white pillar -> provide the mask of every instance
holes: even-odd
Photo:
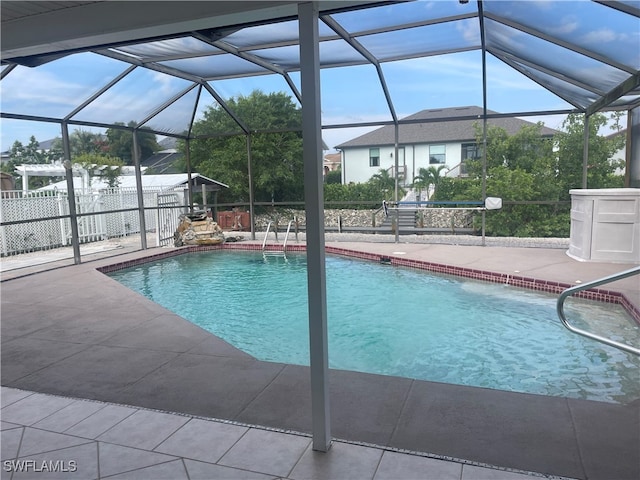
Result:
[[[302,115],[304,182],[306,222],[307,262],[310,349],[310,361],[313,449],[326,452],[331,446],[328,377],[328,355],[325,255],[324,226],[321,119],[319,49],[318,22],[318,6],[316,2],[298,4],[302,101]]]

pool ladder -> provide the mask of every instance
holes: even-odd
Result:
[[[557,301],[557,313],[564,326],[568,329],[573,332],[608,345],[636,355],[640,355],[640,348],[635,347],[630,345],[618,342],[612,339],[608,338],[577,328],[569,323],[564,312],[564,303],[567,298],[577,292],[608,283],[626,278],[631,276],[640,274],[640,267],[636,267],[603,278],[566,289],[560,295]]]
[[[267,226],[264,239],[262,245],[262,253],[265,260],[269,257],[281,257],[287,260],[286,255],[286,251],[288,239],[289,234],[294,220],[290,220],[288,224],[285,236],[282,247],[282,250],[267,250],[267,242],[268,236],[272,226],[272,222],[270,221]],[[275,224],[273,229],[275,234],[276,242],[278,233]]]

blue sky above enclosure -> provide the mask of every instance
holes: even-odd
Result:
[[[237,28],[192,31],[170,38],[149,40],[74,54],[31,68],[18,65],[12,71],[4,64],[0,92],[0,109],[3,114],[51,118],[105,125],[135,121],[164,134],[181,135],[188,131],[192,119],[198,121],[209,106],[221,107],[214,95],[223,102],[259,89],[267,93],[285,91],[299,105],[296,95],[300,93],[298,21],[290,19]],[[446,0],[399,3],[322,16],[319,23],[321,76],[322,124],[328,126],[392,121],[394,111],[400,119],[421,110],[483,104],[482,73],[482,37],[478,3]],[[640,61],[640,2],[614,2],[620,9],[590,1],[487,1],[482,2],[486,59],[487,109],[503,113],[544,112],[585,109],[622,87],[626,90],[616,104],[639,105],[640,93],[637,84]],[[30,135],[45,141],[57,125],[9,119],[4,117],[1,124],[1,150],[7,150],[16,139],[26,144]],[[330,148],[371,127],[353,127],[347,130],[327,129],[322,134]],[[561,117],[549,115],[550,127],[557,128]],[[391,109],[383,85],[387,86]]]

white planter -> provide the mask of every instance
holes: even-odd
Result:
[[[578,260],[589,261],[631,263],[640,263],[640,189],[634,188],[617,188],[615,189],[574,189],[570,190],[572,200],[569,256]]]

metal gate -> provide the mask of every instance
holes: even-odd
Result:
[[[157,193],[156,242],[156,246],[172,246],[174,243],[174,235],[179,223],[179,217],[183,210],[183,206],[180,201],[180,196],[176,193]]]
[[[100,194],[85,194],[83,195],[76,195],[76,211],[78,215],[89,214],[92,215],[80,216],[77,218],[79,242],[84,243],[108,239],[103,215],[98,214],[103,210],[102,205],[102,198]],[[69,218],[61,219],[62,240],[64,245],[70,245],[72,241],[71,224]],[[60,194],[58,198],[60,216],[69,216],[69,208],[67,196]]]

